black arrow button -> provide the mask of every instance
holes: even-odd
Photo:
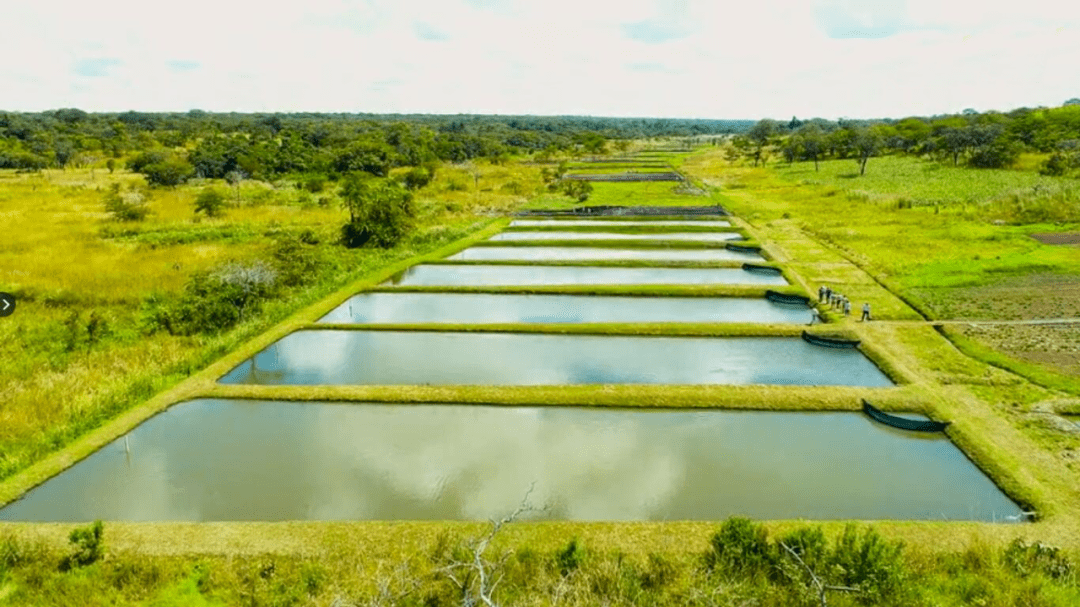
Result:
[[[4,317],[9,316],[14,313],[16,305],[15,298],[14,296],[8,293],[4,293],[0,292],[0,317]]]

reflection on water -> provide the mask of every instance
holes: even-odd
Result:
[[[402,331],[308,330],[290,334],[232,370],[218,381],[230,384],[299,385],[342,384],[375,385],[427,384],[440,385],[540,385],[630,383],[651,384],[751,384],[893,386],[892,382],[857,349],[835,349],[810,345],[800,338],[760,337],[701,338]]]
[[[763,519],[876,519],[999,520],[1020,511],[942,435],[925,436],[888,429],[854,413],[789,413],[419,405],[342,404],[199,400],[175,406],[129,433],[130,455],[122,437],[0,511],[0,520],[46,521],[394,520],[482,520],[510,513],[534,482],[531,504],[550,508],[536,517],[567,520],[715,520],[738,514]]]
[[[675,268],[558,266],[470,265],[416,265],[393,277],[387,284],[406,286],[412,285],[435,286],[579,285],[626,284],[722,284],[785,285],[789,284],[783,276],[744,271],[738,268]]]
[[[811,319],[809,308],[779,305],[761,298],[602,297],[559,295],[451,294],[443,293],[365,293],[354,296],[319,321],[330,323],[412,323],[435,322],[464,323],[573,323],[596,322],[715,322],[808,323]]]
[[[550,231],[509,231],[500,233],[488,239],[494,241],[558,240],[661,240],[699,242],[717,242],[743,240],[743,235],[737,232],[674,232],[631,234],[610,232],[588,232],[574,231],[570,232]]]
[[[577,247],[516,246],[512,247],[490,246],[479,246],[466,249],[446,258],[450,260],[512,260],[537,261],[602,260],[677,261],[723,261],[727,260],[760,261],[764,259],[760,254],[735,251],[722,248],[700,249],[633,249]]]
[[[531,220],[511,220],[510,227],[579,226],[597,226],[601,227],[622,226],[690,226],[713,227],[731,227],[730,221],[724,220],[621,220],[543,219]]]

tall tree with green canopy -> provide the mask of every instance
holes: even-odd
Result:
[[[368,244],[387,249],[397,244],[410,231],[415,213],[412,193],[395,180],[377,177],[361,172],[353,172],[346,177],[340,192],[344,205],[350,213],[350,221],[342,227],[343,243],[349,247],[360,247]]]

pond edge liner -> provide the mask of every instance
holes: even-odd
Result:
[[[737,245],[730,242],[727,242],[723,247],[736,252],[751,253],[757,253],[764,256],[764,252],[760,246],[755,246],[744,244]]]
[[[798,294],[789,294],[770,289],[765,290],[765,298],[770,301],[779,304],[798,305],[803,306],[808,308],[812,307],[810,298],[804,295]]]
[[[745,271],[771,274],[776,275],[783,275],[783,269],[777,266],[763,264],[743,263],[741,267]]]
[[[803,330],[801,336],[803,340],[813,345],[832,348],[843,349],[857,349],[862,340],[840,337],[815,335]]]
[[[865,399],[861,399],[862,409],[865,414],[872,419],[888,426],[904,430],[918,432],[944,432],[951,422],[940,422],[932,420],[912,420],[891,415],[875,407]]]

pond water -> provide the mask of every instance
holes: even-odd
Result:
[[[497,234],[488,240],[495,241],[563,240],[660,240],[694,242],[718,242],[744,240],[742,233],[732,231],[720,232],[677,232],[643,233],[594,232],[584,231],[508,231]]]
[[[763,298],[630,297],[614,296],[534,295],[446,293],[363,293],[352,297],[320,320],[327,323],[416,323],[433,322],[456,323],[573,323],[600,322],[710,322],[809,323],[812,315],[806,307],[775,304]]]
[[[730,221],[724,220],[621,220],[585,220],[581,219],[575,220],[547,219],[523,219],[510,221],[509,227],[580,226],[598,226],[602,227],[621,226],[691,226],[714,227],[731,227]]]
[[[296,403],[204,399],[176,405],[0,510],[0,521],[65,521],[485,520],[510,514],[535,482],[529,503],[549,508],[530,517],[563,520],[717,520],[736,515],[765,519],[908,519],[997,521],[1019,514],[1019,509],[943,435],[921,436],[887,428],[854,413],[800,413],[419,405]]]
[[[814,346],[797,337],[737,337],[713,338],[458,332],[335,330],[308,330],[292,333],[243,363],[218,381],[229,384],[297,385],[343,384],[364,385],[432,384],[439,385],[685,384],[747,384],[893,386],[892,382],[859,350]]]
[[[617,284],[622,285],[655,284],[673,285],[684,284],[703,285],[712,284],[789,285],[784,277],[765,273],[745,271],[740,268],[672,268],[512,265],[441,265],[416,265],[393,277],[385,284],[407,286],[481,286],[594,285]]]
[[[722,248],[697,249],[633,248],[628,249],[592,247],[506,246],[474,246],[448,257],[447,260],[485,260],[559,261],[574,260],[629,260],[652,261],[724,261],[728,260],[751,261],[762,261],[763,257],[758,253],[750,253],[734,251]]]

